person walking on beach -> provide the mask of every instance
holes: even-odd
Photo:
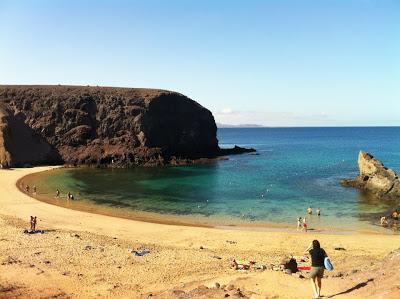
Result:
[[[310,244],[305,253],[310,254],[311,258],[311,270],[309,274],[309,278],[311,279],[312,286],[314,294],[314,298],[320,298],[321,294],[322,279],[324,272],[324,260],[327,255],[324,249],[320,247],[320,244],[318,240],[313,240]]]
[[[304,217],[303,220],[303,224],[302,228],[304,232],[307,232],[308,226],[306,221],[306,217]]]
[[[298,217],[297,220],[297,230],[301,230],[302,228],[302,217]]]

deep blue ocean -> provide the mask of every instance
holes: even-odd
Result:
[[[154,168],[116,169],[71,169],[56,171],[48,176],[38,177],[36,185],[51,192],[58,188],[64,193],[70,191],[77,195],[78,200],[107,206],[166,214],[199,216],[219,221],[224,225],[235,221],[256,223],[271,222],[285,224],[296,224],[296,217],[305,216],[306,207],[321,208],[322,214],[320,218],[312,216],[309,220],[312,227],[361,229],[377,227],[379,216],[397,206],[399,202],[377,200],[361,194],[356,189],[340,187],[340,179],[354,177],[358,174],[357,157],[360,150],[367,151],[400,174],[400,127],[342,127],[338,128],[231,128],[217,129],[220,147],[229,147],[236,145],[255,148],[258,153],[231,156],[226,160],[218,161],[206,165]]]

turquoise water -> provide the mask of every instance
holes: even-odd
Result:
[[[257,148],[257,155],[251,154],[231,156],[229,160],[219,161],[206,165],[178,167],[125,169],[70,169],[53,172],[51,176],[40,177],[35,183],[40,188],[52,191],[58,188],[64,193],[71,191],[78,200],[109,206],[164,214],[201,216],[214,219],[221,219],[221,224],[229,224],[229,221],[291,223],[296,223],[296,218],[305,215],[306,207],[321,208],[323,217],[312,216],[310,220],[313,227],[334,227],[354,229],[375,227],[380,214],[396,206],[398,202],[379,201],[362,195],[358,190],[340,187],[339,179],[357,176],[357,157],[360,149],[368,151],[399,173],[400,169],[400,127],[378,128],[264,128],[218,129],[218,137],[221,148],[236,145]]]

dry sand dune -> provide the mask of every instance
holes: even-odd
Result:
[[[336,268],[323,281],[323,294],[330,298],[396,298],[400,288],[400,276],[396,269],[400,264],[400,256],[398,252],[383,260],[392,251],[400,247],[399,236],[355,232],[350,234],[314,233],[300,233],[293,231],[257,231],[178,226],[142,222],[71,210],[40,202],[20,192],[15,185],[18,179],[28,174],[51,169],[49,166],[27,169],[0,170],[0,298],[224,298],[312,298],[310,282],[306,279],[270,270],[237,271],[230,269],[230,263],[233,258],[241,260],[256,260],[256,265],[276,263],[282,256],[290,254],[301,255],[311,240],[318,238],[334,262]],[[38,228],[46,230],[45,234],[25,235],[22,231],[29,226],[29,215],[39,216]],[[128,247],[137,250],[148,249],[150,253],[144,256],[135,256],[129,252]],[[347,250],[336,251],[334,247],[342,247]],[[220,288],[215,288],[215,283],[219,284]]]

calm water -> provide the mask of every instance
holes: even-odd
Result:
[[[397,202],[384,202],[367,198],[354,189],[340,187],[339,179],[357,176],[357,156],[360,149],[368,151],[384,162],[387,166],[400,173],[400,127],[392,128],[262,128],[218,129],[218,138],[222,147],[237,145],[257,148],[258,155],[251,154],[231,156],[229,160],[216,162],[208,165],[181,167],[121,169],[77,169],[54,171],[51,176],[39,177],[35,183],[41,189],[54,193],[57,187],[64,192],[72,191],[79,200],[115,207],[177,215],[199,215],[221,220],[221,224],[228,224],[231,219],[249,222],[260,221],[283,223],[295,223],[297,217],[304,216],[307,207],[320,207],[323,215],[320,219],[314,216],[310,219],[312,227],[333,227],[354,229],[375,227],[379,215],[397,205]]]

